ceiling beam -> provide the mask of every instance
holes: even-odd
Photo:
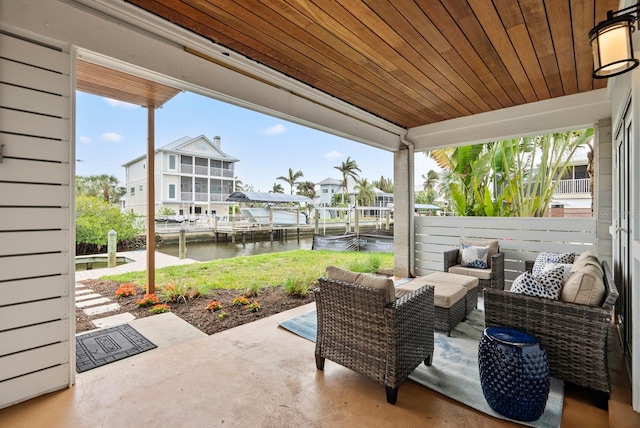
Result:
[[[518,137],[592,127],[601,119],[611,117],[611,105],[607,88],[497,110],[412,128],[407,132],[407,139],[413,142],[416,151],[420,151],[501,140]]]

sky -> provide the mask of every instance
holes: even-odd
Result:
[[[342,174],[334,168],[350,157],[356,161],[361,170],[360,177],[375,180],[382,176],[393,179],[393,154],[370,146],[189,92],[181,92],[156,111],[155,122],[156,147],[160,147],[185,136],[194,137],[204,135],[212,141],[214,136],[221,136],[222,152],[241,160],[235,164],[235,175],[246,185],[252,185],[255,191],[269,191],[277,181],[287,193],[290,186],[285,182],[275,180],[279,176],[288,176],[289,167],[304,174],[301,180],[317,183],[329,177],[340,179]],[[76,101],[76,175],[112,174],[125,186],[125,170],[123,164],[146,153],[147,129],[147,109],[78,91]],[[423,153],[415,153],[415,185],[422,185],[421,175],[432,169],[439,170],[436,164]]]

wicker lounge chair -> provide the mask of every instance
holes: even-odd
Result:
[[[551,375],[568,382],[608,394],[610,389],[607,360],[607,336],[612,317],[612,311],[618,296],[618,291],[614,283],[608,264],[604,261],[600,261],[604,273],[605,297],[600,307],[596,307],[530,296],[486,288],[484,290],[485,321],[487,326],[508,326],[525,330],[538,338],[547,351]],[[526,262],[527,271],[531,271],[534,262]]]
[[[444,252],[444,261],[443,272],[448,272],[463,275],[476,276],[479,280],[478,290],[489,288],[503,290],[505,285],[504,278],[504,253],[500,252],[497,240],[472,240],[468,241],[462,240],[461,243],[467,243],[471,245],[484,246],[488,246],[491,248],[487,262],[489,268],[483,269],[465,267],[461,266],[461,256],[459,248],[448,250]]]
[[[319,278],[319,287],[314,290],[317,312],[317,336],[315,354],[317,368],[323,371],[325,358],[373,379],[386,387],[387,401],[391,404],[395,404],[399,386],[420,363],[431,364],[434,348],[434,295],[432,286],[426,286],[396,300],[390,300],[387,290],[326,278]],[[393,294],[393,281],[389,280],[391,284],[391,294]]]

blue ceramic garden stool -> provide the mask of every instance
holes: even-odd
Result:
[[[539,419],[545,409],[550,387],[550,379],[547,355],[537,338],[525,332],[515,329],[503,327],[487,327],[479,344],[478,358],[480,378],[483,394],[491,408],[502,415],[515,420],[524,421],[533,421]]]

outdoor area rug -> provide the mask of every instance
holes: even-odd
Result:
[[[87,333],[76,336],[76,371],[80,373],[101,366],[156,348],[157,346],[148,340],[128,324],[117,326]]]
[[[484,315],[480,301],[479,309],[472,311],[464,322],[459,324],[449,337],[442,333],[435,332],[434,356],[432,366],[421,364],[408,378],[477,410],[500,419],[513,421],[492,410],[484,398],[480,382],[477,357],[479,340],[484,332]],[[564,393],[564,382],[552,377],[550,391],[545,410],[541,418],[533,422],[512,421],[523,425],[544,428],[555,428],[560,427]],[[280,326],[310,341],[316,341],[316,329],[317,323],[316,312],[312,311],[296,318],[282,322]]]

